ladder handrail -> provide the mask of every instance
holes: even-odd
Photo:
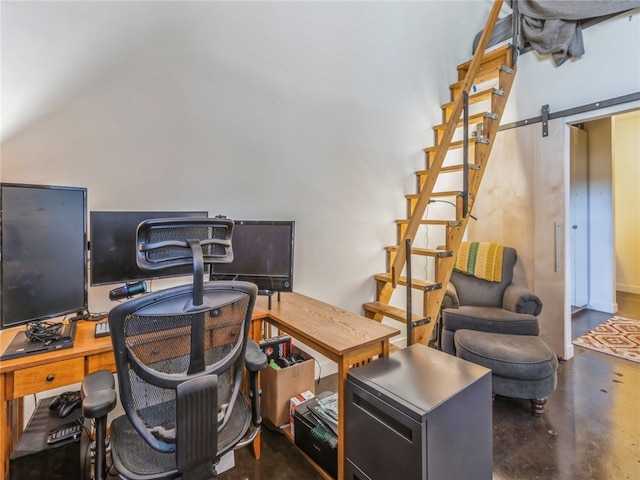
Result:
[[[483,57],[503,4],[503,0],[495,0],[479,42],[463,83],[461,92],[469,92],[480,68]],[[424,215],[435,184],[435,178],[432,182],[426,181],[422,187],[403,236],[401,244],[414,239],[420,225],[420,221]],[[430,168],[440,169],[443,163],[463,108],[463,95],[459,94],[456,98],[452,112]],[[397,253],[391,268],[391,277],[393,286],[396,286],[407,258],[405,249],[400,248]]]

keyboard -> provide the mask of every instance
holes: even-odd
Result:
[[[97,338],[107,336],[111,335],[110,334],[110,329],[108,321],[102,321],[96,323],[94,337]]]

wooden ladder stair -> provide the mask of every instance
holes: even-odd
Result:
[[[492,9],[472,60],[458,66],[458,81],[450,86],[451,101],[442,105],[443,123],[434,127],[434,146],[425,148],[426,168],[416,172],[418,193],[406,195],[408,220],[396,220],[398,245],[387,247],[387,272],[376,275],[376,301],[363,304],[366,317],[381,321],[384,317],[407,323],[407,311],[389,304],[396,286],[407,284],[407,279],[402,275],[407,259],[407,245],[411,245],[410,256],[424,256],[434,259],[433,281],[412,278],[411,287],[423,292],[422,314],[412,313],[412,343],[429,344],[457,255],[486,166],[515,75],[514,48],[510,45],[499,46],[487,52],[486,48],[504,0],[496,0]],[[437,180],[449,174],[463,171],[463,163],[452,163],[447,157],[461,154],[448,154],[464,149],[464,139],[453,140],[455,134],[463,131],[464,105],[464,91],[468,96],[468,131],[474,130],[467,143],[467,188],[434,190]],[[443,249],[419,248],[413,245],[419,228],[424,225],[434,228],[443,228]],[[444,201],[455,205],[455,217],[443,220],[425,220],[426,207],[434,201]],[[477,113],[471,113],[472,109],[482,109]],[[467,206],[465,213],[465,195]]]

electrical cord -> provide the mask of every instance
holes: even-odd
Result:
[[[438,199],[432,199],[428,201],[430,204],[433,203],[446,203],[456,207],[456,204],[452,202],[444,200]],[[469,213],[469,217],[477,221],[477,217]]]
[[[60,339],[60,331],[62,328],[63,324],[49,321],[28,322],[25,334],[30,341],[39,341],[48,344],[56,340]]]

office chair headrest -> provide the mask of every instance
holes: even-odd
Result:
[[[149,219],[139,224],[137,230],[137,244],[136,261],[139,268],[144,271],[155,271],[182,266],[193,266],[197,269],[195,263],[199,261],[200,255],[202,264],[229,263],[234,260],[231,241],[234,222],[230,219],[220,217],[212,218],[182,218]]]

